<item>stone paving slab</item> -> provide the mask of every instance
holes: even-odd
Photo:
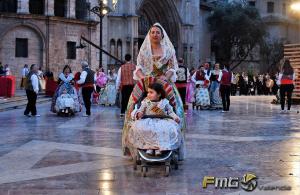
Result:
[[[119,108],[113,107],[93,106],[91,118],[83,118],[79,112],[74,118],[59,117],[49,112],[51,103],[39,104],[38,108],[39,118],[29,118],[22,116],[24,108],[0,112],[0,194],[6,195],[49,194],[53,195],[126,194],[162,194],[166,195],[211,194],[300,194],[300,126],[298,110],[299,106],[293,106],[294,113],[286,114],[279,114],[279,105],[269,104],[274,97],[243,97],[232,97],[232,108],[230,112],[225,114],[215,111],[204,111],[188,110],[187,115],[188,127],[185,134],[187,155],[185,161],[181,163],[178,170],[172,171],[169,177],[164,177],[162,167],[151,168],[147,177],[143,178],[139,171],[133,171],[132,162],[129,158],[122,156],[121,145],[121,140],[123,121],[119,116]],[[243,177],[244,173],[253,173],[258,177],[257,181],[258,185],[254,192],[246,192],[242,188],[234,189],[216,189],[212,184],[206,189],[201,188],[204,176],[225,177]],[[268,191],[258,190],[263,186],[291,186],[291,191]]]

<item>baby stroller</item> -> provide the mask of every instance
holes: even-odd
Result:
[[[150,155],[146,153],[146,150],[137,148],[137,152],[136,156],[134,160],[134,167],[133,165],[134,170],[138,170],[138,165],[140,165],[141,169],[142,177],[146,177],[149,167],[160,166],[164,166],[165,171],[164,175],[166,176],[164,177],[168,177],[171,171],[172,167],[176,170],[178,169],[178,164],[179,148],[178,148],[174,150],[163,151],[160,155],[156,156],[157,155]],[[148,115],[144,115],[142,119],[149,118],[158,118],[162,120],[170,118],[167,116]]]
[[[135,147],[134,150],[135,155],[134,156],[134,167],[133,165],[134,170],[137,170],[139,165],[140,165],[143,178],[144,177],[146,177],[148,170],[150,167],[159,166],[164,166],[165,172],[164,176],[168,177],[171,171],[172,167],[175,169],[178,169],[178,164],[180,152],[181,140],[179,141],[177,143],[172,150],[165,150],[160,152],[162,153],[156,155],[147,153],[147,149],[152,149],[150,148],[146,148],[144,147],[143,149]],[[164,115],[145,115],[140,119],[143,120],[157,120],[161,121],[162,125],[163,123],[168,123],[168,120],[172,119],[173,120],[170,116]],[[139,99],[135,105],[135,111],[133,111],[132,115],[136,115],[135,114],[134,112],[140,108],[142,100],[147,96],[147,92],[143,92],[142,96]],[[164,125],[161,126],[161,128],[165,128],[164,130],[166,129]],[[145,89],[145,86],[142,87]],[[169,128],[169,126],[166,127]],[[181,134],[180,137],[181,139]]]
[[[75,113],[80,111],[81,109],[81,104],[80,104],[78,95],[76,89],[72,87],[68,90],[69,93],[67,93],[67,90],[68,89],[63,87],[61,90],[62,90],[62,93],[56,100],[55,108],[58,116],[64,116],[66,117],[75,115]]]

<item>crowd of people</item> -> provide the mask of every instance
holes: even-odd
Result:
[[[0,62],[0,76],[7,76],[11,75],[11,72],[8,64],[5,64],[3,67],[2,62]]]
[[[234,77],[232,85],[233,85],[231,93],[233,95],[276,95],[279,88],[278,83],[279,73],[271,75],[269,73],[257,75],[245,74],[244,72],[242,73],[234,73]]]

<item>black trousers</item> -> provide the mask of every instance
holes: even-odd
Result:
[[[121,99],[121,114],[125,114],[125,110],[126,111],[129,99],[134,87],[134,85],[124,85],[126,86],[122,86],[121,95],[122,96]]]
[[[37,114],[36,105],[37,95],[34,91],[30,90],[26,90],[26,94],[28,101],[26,108],[24,112],[24,115],[29,115],[27,114],[31,113],[31,115],[35,115]]]
[[[294,85],[292,84],[286,84],[285,86],[285,84],[280,86],[280,97],[281,109],[284,110],[285,104],[285,96],[287,96],[288,110],[290,110],[292,101],[292,99],[291,99],[294,87]]]
[[[232,84],[231,87],[231,95],[234,96],[236,95],[237,87],[237,85],[236,84]]]
[[[183,104],[184,106],[186,102],[185,103],[186,91],[186,87],[180,87],[182,88],[177,88],[182,100]]]
[[[86,113],[87,115],[91,115],[91,96],[94,89],[93,87],[85,87],[83,88],[82,89],[82,93],[84,104],[86,108]]]
[[[228,85],[220,85],[220,91],[222,100],[223,108],[224,111],[229,111],[230,103],[230,97],[231,87]]]

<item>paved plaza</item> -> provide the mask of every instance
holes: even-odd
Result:
[[[112,107],[93,106],[92,116],[88,118],[81,117],[81,114],[68,118],[58,117],[49,112],[50,102],[38,105],[38,111],[42,116],[38,118],[24,118],[22,109],[0,112],[0,195],[7,195],[75,195],[156,194],[174,195],[203,194],[300,194],[300,115],[296,111],[299,107],[293,107],[294,111],[289,114],[279,114],[279,105],[270,104],[273,97],[244,97],[232,97],[232,108],[230,113],[223,114],[218,111],[203,111],[189,110],[187,114],[188,129],[185,134],[186,142],[187,157],[177,170],[172,171],[169,177],[164,177],[162,168],[150,169],[146,178],[141,177],[140,171],[134,171],[130,159],[122,156],[121,143],[123,120],[119,118],[119,108]],[[247,192],[241,188],[235,189],[217,189],[211,184],[205,189],[201,188],[204,176],[225,177],[242,177],[247,173],[253,173],[258,177],[257,182],[258,186],[254,192]],[[291,191],[263,191],[258,188],[263,186],[291,186]]]

